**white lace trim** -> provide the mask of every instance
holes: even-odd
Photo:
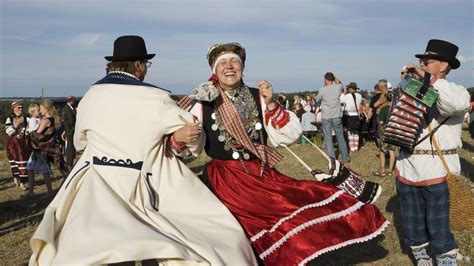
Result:
[[[307,209],[311,208],[320,207],[328,204],[333,201],[342,194],[345,192],[341,190],[339,190],[328,198],[322,201],[304,206],[295,211],[291,214],[287,216],[282,218],[269,230],[264,229],[252,237],[250,238],[251,242],[254,242],[265,234],[269,232],[273,232],[282,224],[286,221],[294,217],[301,212]]]
[[[298,226],[290,231],[284,236],[276,242],[269,248],[260,254],[259,255],[262,260],[269,255],[281,246],[285,242],[290,238],[297,234],[301,231],[307,228],[316,224],[329,221],[334,220],[347,215],[361,208],[365,204],[361,202],[358,202],[349,208],[342,211],[325,216],[314,219],[304,223]]]
[[[378,230],[371,234],[370,235],[355,239],[353,239],[340,243],[336,245],[325,248],[318,251],[314,253],[310,256],[303,260],[298,264],[298,266],[302,266],[304,265],[313,259],[324,253],[331,251],[350,245],[364,242],[368,241],[381,234],[386,228],[390,223],[387,219],[384,223]]]

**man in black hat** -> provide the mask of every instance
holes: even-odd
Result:
[[[74,139],[75,148],[83,153],[51,204],[45,212],[44,218],[32,238],[33,255],[30,260],[31,264],[69,264],[92,265],[156,259],[167,264],[256,265],[252,249],[240,225],[228,210],[177,156],[186,153],[196,154],[203,147],[205,138],[199,125],[193,122],[194,116],[178,107],[167,91],[143,81],[154,54],[148,54],[143,39],[138,36],[122,36],[115,41],[113,56],[107,56],[107,75],[90,87],[78,105]]]
[[[449,213],[449,193],[446,181],[447,171],[443,166],[441,159],[433,145],[437,142],[449,169],[454,174],[460,174],[460,164],[457,149],[462,147],[461,134],[462,119],[469,106],[469,94],[464,87],[447,81],[446,77],[451,70],[459,67],[460,63],[456,57],[458,47],[450,42],[434,39],[429,41],[425,53],[414,55],[421,60],[419,66],[412,64],[407,65],[407,69],[420,79],[427,73],[431,74],[430,84],[440,93],[435,105],[428,111],[427,119],[421,123],[422,130],[421,137],[430,134],[428,127],[433,129],[438,127],[436,133],[418,144],[412,152],[401,151],[396,164],[396,185],[403,222],[405,243],[410,247],[418,264],[430,265],[434,256],[438,265],[456,265],[457,245],[450,230]],[[441,122],[448,118],[445,124]]]

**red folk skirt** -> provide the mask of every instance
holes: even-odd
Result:
[[[254,248],[266,265],[303,265],[322,254],[345,246],[370,240],[380,234],[389,223],[375,206],[371,204],[365,204],[332,185],[311,180],[296,180],[280,173],[276,170],[267,168],[260,177],[260,160],[244,161],[249,173],[245,172],[240,161],[236,160],[220,160],[212,159],[207,168],[210,183],[216,195],[227,207],[242,225]]]
[[[28,136],[24,135],[18,139],[17,136],[7,136],[7,157],[9,161],[13,177],[20,179],[21,183],[26,183],[28,178],[26,168],[29,157],[31,153],[31,148]]]

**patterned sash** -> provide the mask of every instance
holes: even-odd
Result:
[[[222,121],[227,132],[242,145],[256,156],[263,162],[272,168],[280,162],[283,156],[275,150],[263,144],[255,144],[250,140],[235,106],[231,99],[225,95],[225,93],[219,85],[211,87],[216,90],[218,94],[206,92],[205,95],[215,95],[214,107]],[[198,97],[192,97],[195,95],[203,95],[203,93],[196,92],[196,90],[200,90],[203,86],[198,86],[191,94],[181,99],[178,103],[180,107],[186,110],[191,105],[192,100],[203,101],[202,96],[198,99],[192,99]],[[214,100],[212,96],[206,100],[210,101]],[[209,86],[204,86],[208,89],[209,89]]]

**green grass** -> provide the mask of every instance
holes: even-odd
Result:
[[[410,265],[410,261],[401,244],[402,227],[395,187],[394,177],[386,177],[382,178],[372,176],[371,172],[377,170],[378,162],[374,143],[367,143],[361,151],[351,154],[351,167],[364,176],[366,179],[379,182],[383,187],[383,192],[376,204],[391,224],[381,236],[372,241],[356,245],[323,255],[311,264],[326,265],[345,265],[349,264],[368,265]],[[42,197],[46,190],[40,179],[34,192],[39,195],[32,199],[26,200],[21,199],[22,192],[13,185],[4,146],[0,145],[0,263],[6,265],[18,265],[27,263],[30,253],[28,241],[41,219],[45,208],[51,199]],[[462,168],[471,188],[474,181],[474,142],[464,129],[463,134],[463,148],[460,153]],[[278,149],[285,157],[282,162],[276,168],[283,173],[298,179],[311,179],[309,174],[285,149]],[[326,169],[326,161],[311,145],[294,145],[290,148],[313,168]],[[474,260],[474,229],[465,231],[453,231],[462,254],[469,256]],[[188,163],[189,167],[198,174],[202,170],[202,166],[210,159],[204,155]],[[55,189],[59,187],[60,181],[55,179],[53,184]],[[0,143],[3,143],[2,135],[0,135]],[[1,125],[0,132],[4,131]]]

